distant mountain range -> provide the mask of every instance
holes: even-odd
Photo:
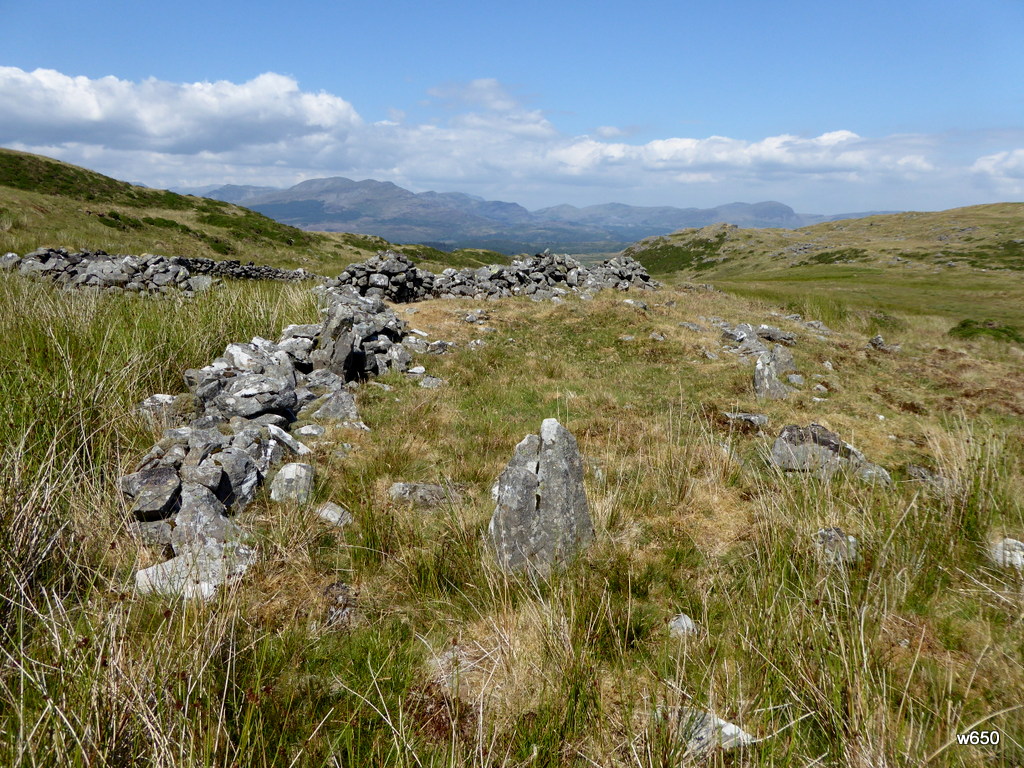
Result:
[[[226,186],[174,190],[214,198],[249,208],[283,223],[308,230],[337,231],[377,235],[394,242],[414,242],[441,248],[485,248],[512,254],[547,249],[575,253],[618,251],[640,238],[721,222],[756,228],[795,228],[837,219],[856,218],[887,212],[877,211],[833,215],[800,214],[780,202],[733,203],[710,208],[641,207],[615,203],[580,208],[567,204],[531,211],[516,203],[493,201],[462,193],[412,192],[389,182],[332,177],[305,181],[287,189],[258,186]]]

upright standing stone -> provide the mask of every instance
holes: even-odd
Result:
[[[553,568],[572,558],[592,541],[594,533],[583,482],[583,465],[575,438],[556,419],[544,419],[539,435],[529,435],[516,446],[513,457],[498,479],[497,504],[489,528],[496,550],[499,566],[506,571],[526,570],[545,575]]]

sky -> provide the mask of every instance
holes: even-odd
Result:
[[[733,1],[705,2],[531,0],[509,3],[224,0],[159,3],[0,0],[0,146],[43,154],[153,187],[195,187],[228,183],[282,186],[329,175],[390,181],[415,191],[459,191],[534,208],[564,203],[696,206],[778,200],[806,213],[938,209],[1024,198],[1024,0],[864,0],[854,3]]]

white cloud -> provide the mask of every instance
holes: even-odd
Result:
[[[641,144],[624,141],[631,130],[599,125],[587,136],[567,136],[540,110],[525,107],[496,79],[483,79],[435,88],[429,94],[445,111],[436,122],[408,122],[405,112],[393,109],[386,120],[365,122],[350,103],[332,93],[307,93],[290,77],[268,72],[245,82],[172,83],[153,79],[137,82],[111,78],[70,77],[54,70],[24,70],[0,66],[0,144],[59,157],[122,178],[166,187],[228,182],[285,185],[316,176],[337,175],[388,180],[415,189],[455,189],[536,206],[566,201],[581,204],[617,200],[639,204],[713,205],[728,200],[779,199],[804,209],[825,212],[871,208],[943,207],[982,201],[955,199],[956,194],[987,189],[1010,193],[1024,185],[1024,149],[1011,149],[979,157],[973,166],[962,167],[940,137],[916,135],[864,137],[846,129],[809,137],[786,134],[751,140],[723,136],[658,138]]]

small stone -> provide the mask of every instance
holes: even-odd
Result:
[[[698,625],[686,613],[681,613],[673,617],[669,624],[669,629],[671,637],[682,638],[699,634],[699,630]]]
[[[815,543],[825,563],[830,566],[840,566],[853,564],[859,559],[858,550],[859,542],[855,537],[848,535],[839,527],[821,528],[815,535]]]
[[[271,499],[280,502],[289,502],[299,504],[306,504],[312,495],[315,472],[311,465],[302,463],[289,463],[281,467],[271,484]]]
[[[356,593],[348,584],[339,581],[328,585],[324,590],[327,606],[325,623],[329,628],[344,629],[351,625],[356,607]]]
[[[275,425],[271,424],[266,427],[270,436],[288,448],[293,453],[300,456],[312,453],[311,449],[296,439],[286,431]]]
[[[296,434],[305,437],[318,437],[325,434],[326,430],[323,426],[315,424],[308,424],[294,430]]]
[[[443,486],[435,484],[400,482],[396,482],[389,489],[389,496],[396,501],[412,503],[414,506],[430,508],[439,506],[447,500],[457,501],[457,495],[446,490]]]
[[[353,522],[353,517],[350,512],[343,507],[333,502],[326,502],[315,509],[315,514],[322,519],[327,522],[338,527],[344,527]]]
[[[658,718],[666,723],[672,735],[677,739],[686,743],[687,756],[700,757],[708,754],[717,748],[726,751],[751,744],[756,741],[755,737],[733,724],[719,718],[711,713],[688,707],[680,707],[658,711]]]
[[[988,556],[993,563],[1002,567],[1012,567],[1018,570],[1024,571],[1024,542],[1007,537],[991,544],[988,550]]]
[[[661,342],[666,340],[666,337],[661,334],[656,332],[652,332],[649,337],[652,340]]]
[[[426,374],[426,370],[424,366],[415,366],[408,369],[407,373],[414,376],[418,376]]]
[[[750,426],[760,428],[768,425],[769,419],[767,415],[741,412],[724,412],[724,416],[731,422],[738,422],[742,424],[746,424]]]
[[[419,386],[423,388],[434,389],[443,386],[447,382],[443,379],[429,375],[424,377],[419,381]]]

